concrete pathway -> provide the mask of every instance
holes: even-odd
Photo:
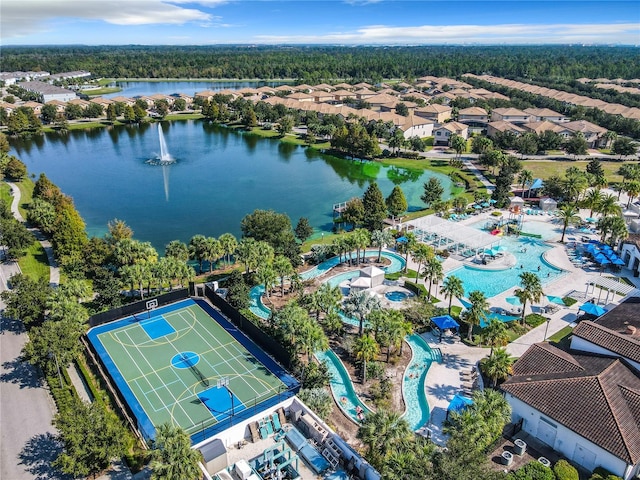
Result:
[[[56,439],[57,432],[52,425],[52,420],[55,413],[55,405],[39,372],[21,358],[22,349],[28,338],[20,321],[0,316],[0,428],[0,478],[9,480],[56,479],[66,478],[50,466],[61,450],[61,446]],[[0,266],[0,292],[7,289],[6,279],[20,271],[16,262],[3,262]],[[4,312],[5,304],[0,300],[0,307]]]
[[[50,277],[49,282],[52,287],[57,287],[60,282],[60,271],[56,261],[51,243],[42,233],[38,228],[29,228],[29,229],[42,246],[47,256],[48,262],[50,266]],[[14,216],[18,221],[25,222],[18,208],[21,198],[21,192],[15,183],[7,182],[11,189],[13,198],[11,206],[11,210]]]

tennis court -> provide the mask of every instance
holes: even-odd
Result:
[[[236,418],[251,415],[283,399],[284,395],[297,386],[297,381],[209,305],[205,302],[190,299],[90,329],[88,337],[137,420],[139,429],[145,437],[154,438],[155,426],[168,422],[181,427],[195,439],[200,440],[230,426]]]

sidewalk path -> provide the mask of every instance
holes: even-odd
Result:
[[[56,261],[51,243],[42,233],[38,228],[29,228],[43,248],[47,256],[48,262],[50,266],[50,275],[49,282],[52,287],[57,287],[60,282],[60,272]],[[7,182],[11,189],[13,198],[11,206],[11,210],[15,218],[19,221],[24,223],[25,221],[18,208],[21,198],[21,192],[15,183]]]

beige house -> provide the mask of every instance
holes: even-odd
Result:
[[[316,100],[315,99],[314,95],[306,93],[300,92],[296,92],[286,96],[287,99],[295,100],[299,102],[313,102]]]
[[[529,114],[525,112],[515,108],[497,108],[492,111],[491,116],[491,121],[502,121],[520,124],[528,122],[530,118]]]
[[[422,138],[433,136],[434,125],[435,125],[433,121],[413,115],[409,115],[408,117],[402,117],[406,121],[398,127],[403,131],[404,137],[406,139],[416,136]]]
[[[528,114],[530,122],[541,122],[546,120],[557,123],[561,123],[570,121],[570,119],[562,114],[546,108],[528,108],[523,111]]]
[[[470,108],[461,109],[458,113],[458,121],[464,123],[474,123],[476,124],[481,123],[486,124],[488,121],[488,113],[485,109],[478,107],[468,107]]]
[[[414,112],[416,116],[419,116],[437,123],[443,123],[451,118],[452,108],[448,106],[437,104],[432,104],[424,107],[418,108]]]
[[[462,137],[467,140],[468,136],[468,126],[464,124],[457,122],[449,122],[444,124],[437,126],[433,129],[434,143],[436,145],[450,145],[450,140],[452,135],[457,135]]]
[[[525,130],[520,126],[509,122],[500,120],[501,121],[494,121],[487,124],[487,136],[492,137],[497,133],[503,133],[509,131],[517,135],[523,134]]]
[[[559,125],[547,120],[542,121],[530,122],[522,125],[522,127],[525,131],[533,133],[540,135],[544,132],[549,130],[554,132],[559,133],[564,129]]]
[[[580,131],[584,136],[590,148],[597,148],[604,134],[607,130],[604,128],[584,120],[578,120],[580,121],[568,122],[561,125],[562,129],[559,133],[566,138],[567,138]]]
[[[65,110],[66,106],[66,102],[65,102],[58,100],[52,100],[48,102],[46,102],[46,105],[51,105],[55,106],[57,112],[62,114]]]

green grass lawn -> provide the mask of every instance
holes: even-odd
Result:
[[[34,182],[30,179],[26,178],[19,182],[17,184],[21,194],[20,202],[18,206],[18,209],[22,216],[26,219],[28,206],[30,205],[32,201],[33,191],[35,186]]]
[[[102,95],[114,93],[122,91],[122,88],[118,87],[103,87],[103,88],[84,91],[81,92],[83,93],[90,96],[91,97],[97,97]]]
[[[23,274],[35,279],[38,278],[43,278],[49,281],[49,271],[50,271],[46,254],[39,242],[35,241],[28,249],[25,256],[18,260],[18,263]]]
[[[0,186],[0,199],[1,199],[9,206],[11,205],[13,197],[12,197],[10,188],[7,184],[3,182]]]
[[[524,168],[533,172],[534,178],[540,178],[544,179],[557,174],[563,174],[566,169],[574,166],[584,171],[589,161],[571,161],[567,160],[557,161],[548,161],[526,160],[522,163]],[[620,182],[623,178],[616,173],[623,163],[638,163],[636,162],[600,162],[603,168],[608,182]]]

